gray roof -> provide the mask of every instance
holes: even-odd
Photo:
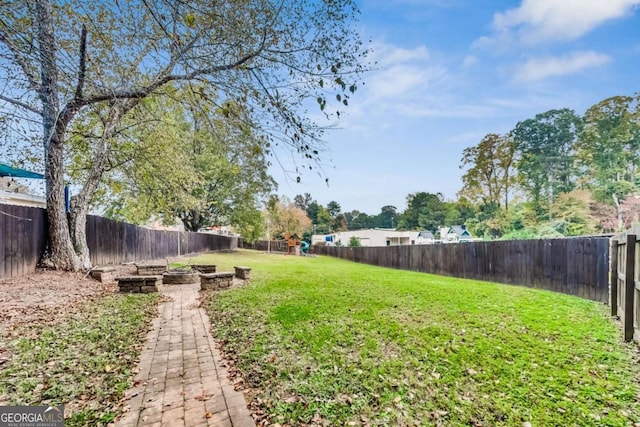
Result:
[[[462,225],[458,225],[450,227],[450,232],[452,231],[459,237],[467,236],[468,237],[472,237],[468,230],[466,230],[466,227]]]

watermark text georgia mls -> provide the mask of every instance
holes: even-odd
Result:
[[[54,407],[50,406],[0,406],[0,427],[64,427],[64,405]]]

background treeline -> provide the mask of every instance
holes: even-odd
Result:
[[[312,231],[318,234],[336,231],[379,227],[412,230],[429,230],[437,234],[438,227],[465,224],[474,236],[486,238],[526,238],[571,236],[613,232],[630,226],[637,219],[640,208],[639,188],[640,184],[640,112],[639,105],[640,95],[617,96],[606,99],[589,108],[582,117],[568,108],[550,110],[518,123],[506,134],[489,133],[476,145],[464,149],[459,167],[464,170],[461,189],[456,200],[447,200],[439,193],[418,192],[407,195],[407,207],[400,213],[395,206],[384,205],[378,214],[371,215],[358,211],[343,212],[335,200],[322,207],[308,193],[295,196],[293,204],[305,212],[313,225]]]
[[[269,154],[260,135],[252,131],[247,111],[239,103],[223,102],[215,108],[204,102],[200,92],[175,89],[177,95],[192,97],[189,110],[169,99],[150,98],[140,105],[151,111],[164,111],[162,125],[146,119],[143,108],[132,120],[150,125],[132,127],[113,141],[122,145],[123,160],[113,157],[120,168],[104,175],[102,201],[107,216],[142,224],[155,217],[169,224],[179,220],[189,230],[230,225],[248,241],[266,237],[279,238],[291,232],[309,239],[311,234],[372,228],[396,228],[402,230],[430,230],[437,238],[439,227],[465,224],[474,237],[490,239],[509,239],[584,235],[613,232],[628,227],[636,220],[640,211],[640,124],[639,95],[608,98],[590,107],[582,117],[570,109],[554,109],[517,123],[510,132],[486,134],[477,144],[463,149],[460,165],[463,172],[461,189],[453,200],[448,200],[440,193],[415,192],[407,195],[404,211],[387,203],[376,215],[355,210],[344,212],[336,200],[322,206],[308,193],[295,196],[293,200],[272,195],[277,185],[268,174]],[[76,154],[70,166],[71,174],[87,170],[82,143],[86,138],[72,139]],[[87,128],[95,127],[87,121]]]

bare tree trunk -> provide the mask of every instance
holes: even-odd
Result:
[[[505,188],[505,200],[504,198],[505,206],[505,211],[508,211],[509,205],[509,187],[508,184]]]
[[[624,225],[622,215],[621,203],[619,199],[616,194],[612,195],[616,209],[617,227],[617,231],[622,231]]]
[[[75,252],[70,235],[65,206],[63,174],[63,145],[56,141],[51,141],[46,153],[46,168],[45,172],[46,186],[46,194],[49,234],[49,251],[43,261],[43,265],[66,270],[76,271],[81,268],[80,261]]]
[[[197,232],[201,228],[202,224],[202,219],[200,213],[197,209],[193,209],[178,215],[181,220],[186,231]]]
[[[77,271],[80,267],[80,262],[75,253],[72,243],[67,220],[64,198],[64,130],[58,126],[59,114],[59,104],[57,88],[58,76],[57,74],[51,4],[46,0],[37,0],[36,11],[38,19],[38,36],[41,67],[41,86],[39,94],[43,107],[43,138],[45,158],[45,170],[47,210],[49,225],[49,252],[42,264],[56,268]]]
[[[86,217],[88,213],[90,203],[97,189],[104,170],[104,166],[108,152],[108,139],[103,136],[100,140],[95,152],[91,169],[83,187],[80,192],[71,198],[70,229],[75,248],[83,269],[87,270],[91,268],[90,254],[87,242],[86,227]]]
[[[105,166],[110,146],[110,142],[116,133],[118,124],[123,116],[140,102],[136,99],[132,100],[126,100],[117,102],[111,109],[103,130],[103,134],[98,142],[93,157],[93,162],[91,168],[84,184],[81,190],[77,195],[73,196],[71,202],[70,225],[71,236],[74,243],[75,249],[81,263],[83,269],[87,270],[91,268],[90,254],[87,242],[86,227],[86,218],[90,204],[97,190],[103,174],[105,170]]]

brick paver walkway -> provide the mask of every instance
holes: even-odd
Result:
[[[116,423],[116,427],[160,426],[165,427],[179,426],[184,427],[216,426],[256,427],[249,413],[243,394],[234,390],[227,378],[227,369],[221,366],[222,359],[209,332],[209,321],[205,311],[197,306],[197,301],[199,285],[173,285],[162,287],[161,292],[173,299],[160,305],[160,316],[154,320],[153,329],[149,332],[139,365],[139,373],[136,379],[137,386],[127,392],[131,410],[124,418]]]

